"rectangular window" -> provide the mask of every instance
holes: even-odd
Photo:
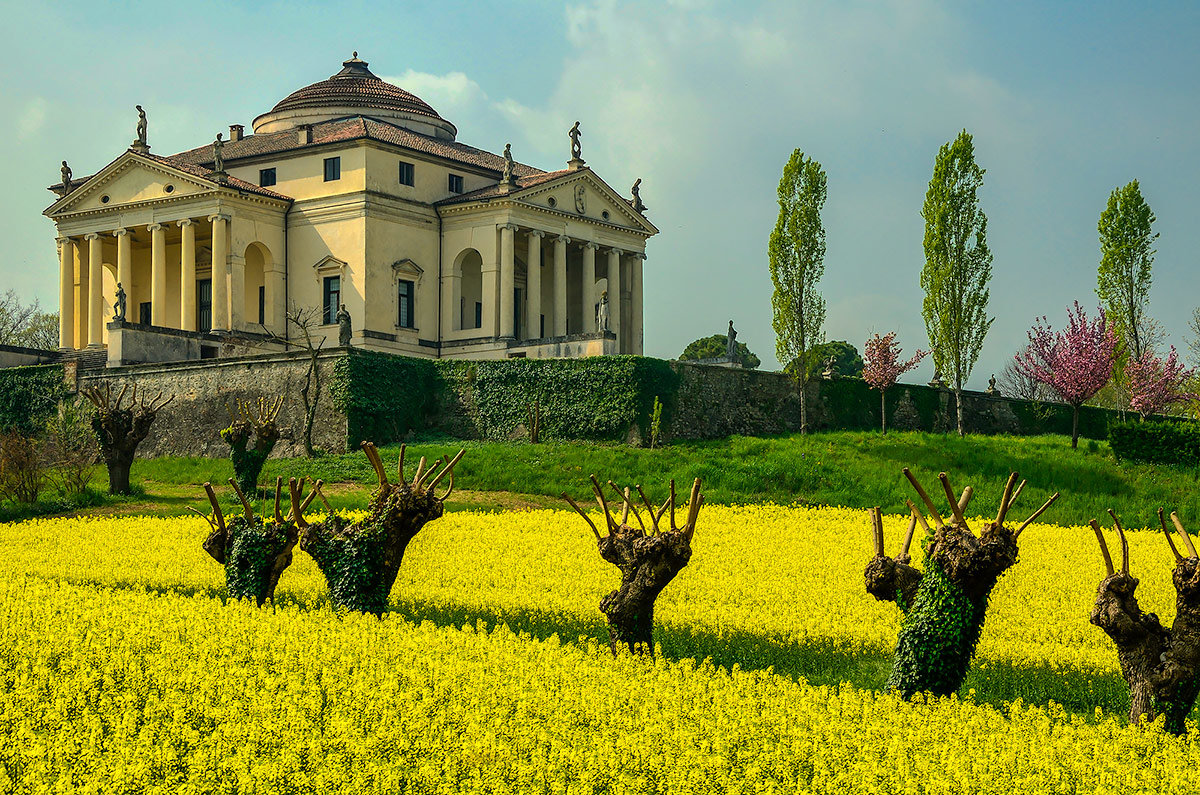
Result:
[[[414,281],[400,280],[398,290],[398,326],[402,328],[414,328]]]
[[[475,307],[474,328],[478,329],[482,327],[482,302],[475,302]]]
[[[414,186],[415,169],[413,163],[399,161],[399,182],[401,185]]]
[[[340,276],[324,277],[323,284],[323,324],[331,325],[337,322],[337,315],[340,304]]]
[[[340,157],[324,158],[324,182],[340,180]]]
[[[520,335],[522,330],[523,316],[522,307],[524,303],[524,290],[521,288],[514,288],[514,318],[513,316],[514,323],[513,327],[517,335]]]
[[[463,178],[461,175],[453,174],[449,174],[448,183],[448,188],[450,192],[459,194],[464,192],[463,182]]]
[[[259,181],[259,185],[263,187],[268,187],[276,185],[276,168],[266,168],[264,169],[260,169]]]
[[[265,286],[258,286],[258,323],[261,325],[265,325]]]
[[[540,323],[539,338],[545,338],[546,335],[545,330],[545,314],[540,315]]]
[[[212,328],[212,279],[202,279],[197,281],[197,328],[200,332],[209,333]]]

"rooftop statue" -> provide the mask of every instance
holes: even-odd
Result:
[[[514,163],[511,152],[511,143],[506,143],[503,154],[504,163],[501,181],[504,184],[512,184],[513,180],[513,171]]]
[[[572,159],[582,161],[580,137],[581,137],[580,122],[576,121],[568,134],[571,141],[571,149]]]
[[[636,179],[636,180],[631,189],[632,199],[632,207],[636,212],[643,213],[647,208],[642,201],[640,194],[640,185],[642,181],[640,177]]]
[[[224,173],[224,165],[223,152],[224,142],[222,139],[222,134],[218,133],[212,145],[213,163],[213,171],[217,173]]]
[[[146,112],[140,104],[135,106],[138,113],[138,121],[136,127],[136,136],[131,148],[144,153],[149,151],[149,147],[147,138],[148,132],[148,125]]]
[[[60,171],[62,182],[64,189],[69,189],[72,178],[72,171],[65,160],[62,161]]]

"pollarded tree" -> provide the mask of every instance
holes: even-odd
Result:
[[[1134,180],[1123,187],[1112,191],[1098,224],[1101,254],[1096,291],[1131,360],[1137,360],[1149,350],[1147,335],[1147,308],[1151,283],[1151,270],[1155,252],[1152,246],[1158,234],[1151,231],[1156,218],[1141,193],[1138,181]]]
[[[1034,328],[1028,333],[1029,345],[1015,357],[1015,364],[1019,372],[1052,389],[1062,401],[1073,407],[1073,417],[1071,446],[1077,448],[1080,407],[1099,392],[1112,378],[1114,363],[1120,350],[1115,330],[1107,321],[1107,314],[1102,307],[1096,319],[1091,321],[1076,301],[1073,309],[1068,309],[1068,327],[1055,333],[1044,316],[1035,322]]]
[[[1018,535],[1059,497],[1055,492],[1032,516],[1014,530],[1004,524],[1007,513],[1023,489],[1024,481],[1014,490],[1017,474],[1010,474],[995,521],[987,523],[978,537],[969,529],[964,515],[974,490],[969,486],[956,496],[944,472],[939,475],[953,517],[949,524],[944,522],[931,498],[907,468],[903,471],[928,509],[936,527],[932,528],[912,501],[907,502],[913,517],[899,554],[893,558],[885,556],[881,513],[877,506],[872,512],[875,555],[865,570],[865,589],[879,601],[896,601],[904,614],[887,686],[907,698],[925,691],[941,697],[956,692],[964,680],[984,623],[989,596],[1000,576],[1018,560]],[[909,549],[917,522],[924,528],[925,569],[923,573],[910,565]]]
[[[129,494],[131,490],[130,481],[130,471],[138,445],[145,439],[158,413],[174,400],[174,394],[165,400],[161,391],[155,398],[147,400],[144,392],[139,400],[136,384],[130,391],[128,385],[124,386],[113,401],[111,384],[106,383],[103,388],[94,386],[82,389],[81,393],[94,404],[97,410],[92,422],[109,475],[109,490],[111,494]],[[130,393],[130,402],[126,406],[123,402],[126,392]]]
[[[1097,537],[1108,573],[1098,587],[1090,622],[1105,631],[1116,645],[1122,674],[1131,691],[1130,722],[1152,721],[1162,713],[1165,731],[1180,735],[1186,733],[1186,719],[1200,693],[1200,560],[1193,542],[1175,513],[1169,515],[1189,555],[1183,557],[1174,544],[1160,508],[1157,515],[1175,560],[1172,578],[1177,594],[1175,620],[1170,628],[1163,626],[1155,614],[1142,612],[1135,595],[1138,579],[1130,575],[1128,542],[1114,512],[1109,509],[1120,541],[1122,556],[1120,571],[1116,570],[1099,524],[1093,519],[1090,523]]]
[[[922,211],[925,224],[924,251],[926,260],[921,275],[921,285],[925,292],[923,315],[935,364],[939,373],[950,379],[956,399],[958,433],[965,436],[962,387],[969,377],[994,318],[987,318],[992,257],[986,241],[987,217],[979,207],[978,196],[985,171],[976,164],[972,137],[964,129],[954,141],[943,145],[938,153]]]
[[[607,482],[623,503],[619,523],[611,512],[598,479],[591,475],[593,490],[606,522],[606,535],[602,536],[592,519],[565,493],[561,494],[585,520],[595,535],[601,556],[621,570],[621,586],[603,598],[599,607],[606,617],[610,636],[610,647],[615,655],[621,647],[635,653],[653,653],[653,615],[656,597],[689,561],[691,556],[690,544],[703,498],[700,493],[701,480],[694,480],[689,500],[687,517],[682,527],[677,527],[675,515],[676,501],[675,482],[671,480],[669,497],[657,510],[649,501],[640,485],[634,487],[647,512],[647,519],[643,520],[628,487],[622,491],[611,481]],[[662,521],[669,508],[669,530],[662,527]],[[631,513],[637,522],[637,528],[627,523]]]
[[[863,377],[869,386],[881,392],[881,426],[883,434],[886,435],[886,390],[895,384],[899,376],[915,368],[930,352],[918,349],[909,360],[901,360],[902,349],[895,340],[896,332],[892,331],[881,337],[877,332],[864,345],[864,358]]]
[[[772,301],[777,358],[782,363],[795,361],[806,362],[809,349],[821,341],[826,308],[824,299],[817,290],[817,284],[824,272],[825,232],[820,216],[827,195],[827,177],[819,163],[797,149],[792,154],[784,168],[778,188],[779,217],[769,240],[769,266],[774,289]],[[807,367],[797,367],[792,374],[796,381],[800,399],[801,434],[807,432],[806,392],[810,374]]]
[[[241,491],[252,495],[256,493],[259,475],[266,461],[280,437],[280,431],[276,422],[284,397],[278,397],[274,402],[260,397],[256,404],[238,400],[238,410],[236,414],[227,406],[231,419],[231,425],[220,432],[221,438],[231,446],[230,454],[236,480]]]
[[[1158,358],[1148,351],[1128,363],[1124,369],[1130,396],[1130,406],[1144,418],[1152,414],[1157,414],[1175,404],[1196,400],[1199,396],[1188,391],[1194,376],[1194,371],[1186,368],[1178,359],[1176,349],[1172,345],[1166,360]]]

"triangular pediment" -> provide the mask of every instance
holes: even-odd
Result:
[[[91,177],[86,182],[46,210],[45,214],[53,218],[71,214],[113,209],[119,207],[168,200],[218,191],[216,184],[176,168],[157,159],[128,151]]]
[[[515,200],[538,207],[551,207],[556,211],[599,222],[634,228],[651,235],[659,230],[641,214],[633,210],[629,202],[595,174],[591,169],[585,168],[575,171],[568,172],[531,187],[517,190],[511,195]]]

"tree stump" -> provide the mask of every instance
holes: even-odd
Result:
[[[132,388],[129,405],[122,404],[130,385],[123,386],[115,401],[112,398],[111,384],[106,383],[102,389],[94,386],[81,390],[82,394],[96,406],[97,412],[92,422],[108,472],[110,484],[109,489],[110,494],[127,494],[131,492],[130,471],[138,445],[145,439],[159,411],[174,400],[174,394],[164,401],[162,391],[150,401],[145,400],[145,392],[140,400],[136,384]]]
[[[202,514],[214,528],[202,546],[225,570],[227,592],[235,599],[254,599],[260,607],[266,600],[273,600],[278,581],[293,559],[292,551],[298,541],[299,526],[295,519],[306,508],[316,494],[320,484],[302,501],[303,481],[298,485],[295,479],[288,481],[292,509],[286,519],[281,513],[282,478],[277,478],[274,508],[274,521],[270,522],[255,513],[251,504],[233,477],[228,480],[243,506],[243,515],[225,518],[211,484],[205,482],[204,487],[212,508],[212,517]]]
[[[238,401],[238,410],[236,414],[227,406],[231,419],[230,426],[220,431],[220,436],[231,447],[230,454],[234,470],[234,477],[243,493],[252,495],[256,493],[259,476],[266,461],[280,437],[280,431],[275,422],[284,400],[281,396],[271,403],[260,397],[255,408],[248,402]],[[255,444],[250,445],[252,437]]]
[[[1170,517],[1189,554],[1183,557],[1173,542],[1160,508],[1158,514],[1162,529],[1176,562],[1172,579],[1177,592],[1175,620],[1171,628],[1164,627],[1156,615],[1142,612],[1135,595],[1138,579],[1130,575],[1128,542],[1114,512],[1109,509],[1122,549],[1121,569],[1116,571],[1100,526],[1094,519],[1090,523],[1096,535],[1106,565],[1107,575],[1100,583],[1090,621],[1105,631],[1116,645],[1120,667],[1131,693],[1130,722],[1135,724],[1142,720],[1153,721],[1161,713],[1166,731],[1178,735],[1186,733],[1186,719],[1200,693],[1200,563],[1195,546],[1175,513]]]
[[[592,519],[566,493],[561,494],[585,520],[595,535],[601,557],[616,566],[621,572],[621,585],[602,599],[599,609],[605,614],[614,656],[622,647],[634,653],[653,653],[653,618],[655,601],[663,589],[689,561],[692,553],[690,544],[703,498],[700,494],[701,480],[694,481],[689,501],[687,518],[682,528],[676,526],[675,513],[676,494],[674,480],[670,485],[670,496],[656,512],[640,486],[635,487],[645,507],[651,525],[648,529],[631,498],[630,488],[620,490],[611,480],[607,483],[624,503],[619,523],[611,512],[599,482],[593,474],[591,478],[594,493],[605,517],[607,534],[602,536]],[[661,522],[669,508],[669,529],[662,529]],[[631,513],[637,521],[637,527],[627,524]]]
[[[390,483],[375,445],[365,441],[362,446],[378,477],[379,487],[373,494],[368,517],[352,523],[331,508],[317,484],[314,490],[326,505],[327,517],[323,522],[309,524],[300,513],[295,519],[301,527],[299,547],[312,556],[329,584],[331,601],[335,609],[383,615],[407,545],[425,524],[442,517],[444,502],[453,490],[454,481],[453,470],[464,454],[463,449],[452,459],[445,457],[428,468],[426,458],[421,458],[410,484],[406,481],[404,471],[405,445],[401,446],[398,473],[399,484]],[[446,492],[439,497],[433,490],[447,474],[450,479]]]
[[[1016,562],[1018,535],[1059,497],[1056,492],[1015,531],[1003,524],[1007,513],[1025,485],[1024,481],[1014,490],[1017,474],[1010,474],[995,521],[988,523],[977,538],[963,516],[974,492],[969,486],[957,497],[945,473],[938,475],[951,507],[952,521],[946,524],[929,496],[906,467],[903,471],[930,512],[934,529],[913,502],[907,501],[912,516],[907,536],[896,558],[885,557],[879,507],[872,510],[875,555],[865,570],[866,590],[880,600],[896,601],[904,614],[887,686],[907,698],[923,691],[942,697],[957,691],[966,677],[986,616],[988,598],[999,577]],[[908,554],[916,522],[924,529],[925,572],[910,567]]]

